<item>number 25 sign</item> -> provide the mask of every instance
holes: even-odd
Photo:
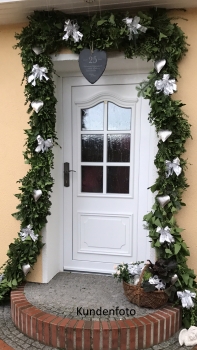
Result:
[[[107,55],[105,51],[94,50],[93,53],[91,50],[87,49],[83,49],[80,53],[79,58],[79,66],[82,73],[85,78],[92,84],[94,84],[102,75],[106,68],[107,62]]]

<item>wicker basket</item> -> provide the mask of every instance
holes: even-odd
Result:
[[[168,300],[168,296],[164,291],[160,291],[146,292],[141,287],[141,285],[144,273],[147,267],[145,266],[140,276],[139,282],[135,285],[129,284],[123,281],[123,285],[124,291],[126,296],[130,302],[137,305],[140,307],[154,308],[152,309],[158,308],[166,304]]]

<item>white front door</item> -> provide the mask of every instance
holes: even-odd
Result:
[[[72,77],[63,79],[63,112],[65,120],[64,140],[64,161],[69,163],[69,186],[64,188],[64,269],[94,272],[112,272],[114,264],[147,259],[147,233],[144,229],[142,219],[148,209],[148,192],[149,154],[150,126],[148,120],[149,107],[147,101],[137,97],[136,85],[145,77],[141,75],[120,75],[118,76],[104,76],[93,86],[87,83],[84,78]]]

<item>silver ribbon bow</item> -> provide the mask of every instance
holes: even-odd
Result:
[[[182,306],[188,309],[194,306],[194,304],[192,298],[195,298],[196,297],[196,293],[193,293],[188,290],[184,290],[186,291],[180,292],[178,290],[177,295],[179,299],[180,297],[182,304]]]
[[[22,241],[26,241],[25,240],[29,235],[34,242],[38,239],[38,234],[35,235],[31,225],[28,225],[26,228],[22,229],[21,233],[20,231],[20,236]]]
[[[153,276],[155,277],[150,277],[149,279],[149,283],[151,284],[155,284],[155,288],[159,290],[161,289],[165,289],[165,284],[160,280],[159,279],[157,275]]]
[[[169,80],[170,76],[169,74],[164,74],[162,80],[156,80],[155,82],[155,86],[157,90],[162,91],[163,91],[165,95],[168,95],[173,94],[174,91],[177,91],[177,86],[175,82],[175,79],[170,79]]]
[[[32,83],[33,86],[36,86],[36,79],[39,79],[41,82],[44,77],[46,80],[50,80],[49,79],[46,74],[47,72],[48,74],[48,69],[44,67],[39,67],[39,65],[37,64],[35,65],[33,65],[32,72],[32,73],[28,78],[28,83]]]
[[[129,18],[127,17],[124,19],[123,20],[126,24],[129,30],[129,40],[133,39],[133,33],[134,35],[138,34],[138,30],[145,33],[147,29],[147,28],[139,24],[140,20],[140,17],[136,16],[133,18]]]
[[[160,233],[160,237],[159,240],[161,244],[165,242],[171,243],[174,242],[174,239],[170,232],[170,229],[167,225],[164,229],[160,227],[157,227],[156,232],[159,233]]]
[[[166,178],[167,178],[175,172],[175,173],[178,177],[181,173],[182,169],[180,166],[180,161],[178,157],[176,158],[171,162],[168,160],[165,161],[166,167]]]
[[[136,275],[140,275],[142,270],[142,268],[138,265],[133,265],[129,267],[129,271],[131,275],[135,276]]]
[[[48,149],[53,147],[53,143],[52,139],[50,139],[44,140],[39,134],[37,137],[38,145],[35,150],[38,154],[41,150],[42,152],[42,153],[46,151],[48,151]]]
[[[69,20],[65,21],[65,24],[64,31],[66,31],[66,33],[63,37],[62,39],[67,41],[71,35],[73,38],[75,43],[80,41],[81,39],[82,41],[83,34],[78,31],[79,27],[77,23],[73,23]]]

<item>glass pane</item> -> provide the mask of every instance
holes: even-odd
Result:
[[[104,103],[102,102],[93,107],[81,110],[81,130],[103,130],[103,126],[104,108]]]
[[[111,166],[107,167],[107,193],[129,193],[129,172],[130,168],[128,167],[122,166],[124,167],[114,166],[115,167]]]
[[[130,160],[130,139],[131,135],[129,134],[109,134],[107,138],[108,140],[108,162],[129,162]]]
[[[108,102],[108,130],[131,130],[131,123],[132,109],[130,108],[125,108],[118,106],[111,102]]]
[[[103,167],[101,166],[82,166],[82,192],[87,192],[102,193],[103,191]]]
[[[82,162],[102,162],[103,160],[103,135],[81,135],[81,148],[82,156],[81,154]]]

